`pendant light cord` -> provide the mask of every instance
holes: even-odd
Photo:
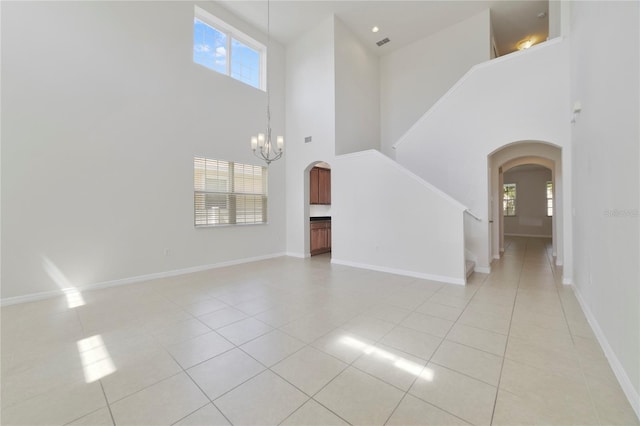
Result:
[[[268,68],[270,49],[270,2],[271,1],[267,0],[267,47],[265,63],[265,72],[266,74],[265,89],[267,93],[267,140],[270,144],[271,140],[270,114],[270,103],[269,80],[269,72]]]

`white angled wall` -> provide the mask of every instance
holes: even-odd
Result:
[[[259,164],[249,149],[249,137],[265,127],[265,93],[192,62],[194,3],[188,2],[15,2],[2,4],[2,299],[58,290],[60,286],[80,286],[277,254],[285,251],[284,164],[274,163],[269,170],[269,225],[195,229],[193,223],[193,156],[201,156]],[[273,132],[284,133],[284,50],[274,42],[270,53]],[[209,2],[201,6],[264,43],[267,37]]]
[[[574,252],[575,262],[574,283],[583,306],[629,399],[640,418],[640,214],[640,151],[639,146],[640,88],[639,84],[640,66],[640,4],[636,2],[572,2],[571,45],[571,98],[573,102],[580,102],[582,109],[573,126],[574,198]]]
[[[490,39],[490,12],[486,10],[457,24],[451,26],[431,36],[424,38],[385,56],[380,59],[380,103],[381,151],[392,158],[396,155],[392,146],[412,125],[474,65],[489,60],[491,48]]]
[[[368,268],[460,284],[464,284],[464,241],[463,218],[464,206],[456,202],[379,152],[372,150],[336,157],[331,178],[335,184],[332,194],[333,208],[332,232],[333,236],[332,262]]]
[[[568,64],[569,42],[556,39],[523,52],[514,53],[476,66],[425,114],[397,144],[396,157],[398,162],[470,208],[482,221],[473,223],[467,229],[467,249],[476,255],[479,268],[489,268],[490,259],[490,225],[488,156],[500,148],[519,141],[541,141],[553,144],[562,149],[562,169],[566,176],[570,175],[571,165]],[[566,206],[563,231],[563,241],[571,241],[570,208],[570,182],[563,182],[563,205]],[[569,243],[564,245],[564,266],[571,264]],[[568,268],[565,273],[570,273],[572,269]]]

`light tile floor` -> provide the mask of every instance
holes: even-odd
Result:
[[[496,262],[490,275],[474,274],[466,287],[332,265],[326,256],[306,260],[282,258],[2,308],[2,425],[153,425],[157,424],[202,425],[284,425],[541,424],[636,424],[640,424],[622,392],[570,288],[560,285],[559,273],[549,262],[549,240],[519,238],[508,240],[504,258]]]

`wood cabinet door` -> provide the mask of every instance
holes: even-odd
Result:
[[[331,204],[331,169],[319,169],[318,177],[319,189],[319,204]]]
[[[310,170],[310,204],[320,204],[319,193],[319,169],[315,167]]]
[[[312,255],[323,253],[331,251],[331,221],[322,221],[320,222],[312,222],[310,228],[310,251]]]

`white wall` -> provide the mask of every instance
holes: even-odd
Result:
[[[392,147],[405,132],[474,65],[489,60],[491,51],[490,36],[490,18],[489,9],[483,12],[424,39],[420,40],[381,58],[380,63],[380,100],[381,151],[392,158],[396,155]]]
[[[552,217],[547,216],[547,212],[546,183],[552,181],[552,174],[550,169],[530,170],[520,170],[516,167],[504,173],[504,184],[512,183],[516,183],[516,216],[504,216],[504,235],[510,235],[529,236],[548,237],[552,237]]]
[[[332,168],[332,179],[336,184],[332,194],[334,203],[332,225],[333,243],[332,262],[374,269],[460,284],[464,284],[464,250],[463,217],[464,207],[417,177],[378,151],[371,150],[337,157]]]
[[[363,45],[337,17],[334,22],[335,64],[335,150],[337,155],[372,149],[380,149],[380,123],[379,68],[379,58],[366,49]]]
[[[573,2],[571,29],[571,99],[582,103],[582,110],[573,126],[574,198],[575,217],[574,248],[575,262],[574,283],[583,306],[629,399],[640,417],[640,297],[639,200],[640,183],[639,162],[640,118],[639,51],[640,6],[638,2]]]
[[[286,47],[286,71],[287,75],[286,98],[287,123],[286,138],[287,142],[285,156],[287,180],[286,190],[287,202],[287,230],[286,234],[287,252],[292,255],[305,257],[309,254],[308,238],[304,238],[309,234],[309,190],[309,170],[311,165],[319,161],[327,162],[333,167],[332,159],[335,155],[335,70],[334,47],[334,18],[330,17]],[[304,139],[308,136],[312,136],[312,142],[305,144]]]
[[[47,261],[62,273],[70,285],[79,286],[280,253],[285,251],[284,165],[276,162],[269,168],[269,225],[195,229],[193,223],[193,155],[258,164],[249,148],[249,136],[264,127],[265,93],[205,68],[192,62],[194,4],[189,2],[15,2],[2,4],[2,299],[57,290],[59,286],[46,270]],[[284,132],[284,50],[274,43],[270,52],[273,129],[277,134]],[[201,6],[264,43],[267,37],[207,1]]]
[[[562,169],[566,176],[571,173],[570,123],[568,89],[568,42],[558,39],[521,51],[476,66],[427,113],[412,128],[397,144],[396,158],[403,165],[461,202],[482,218],[481,222],[472,223],[467,229],[470,243],[467,248],[478,256],[478,267],[488,268],[490,261],[489,216],[488,156],[501,147],[519,141],[533,140],[549,142],[563,148]],[[564,182],[564,205],[569,206],[565,211],[564,241],[571,241],[571,224],[566,212],[570,210],[570,183]],[[565,265],[571,265],[570,249],[566,243],[563,251]],[[565,275],[573,270],[565,267]]]

